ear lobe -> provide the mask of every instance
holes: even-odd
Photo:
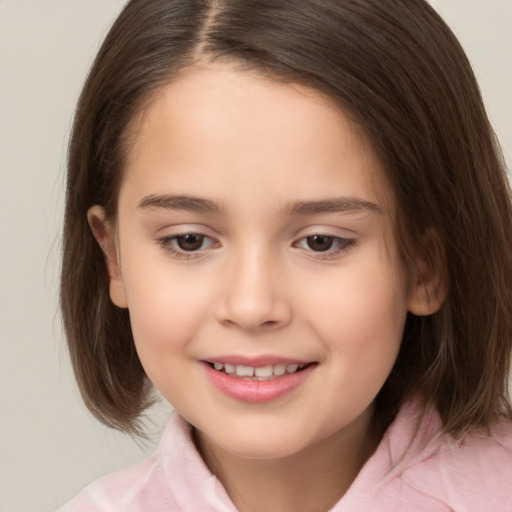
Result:
[[[110,298],[115,305],[121,308],[127,308],[127,302],[125,288],[120,266],[116,239],[115,226],[110,222],[106,220],[105,212],[103,207],[96,205],[90,208],[87,213],[88,222],[95,238],[101,248],[104,255],[110,282]]]
[[[416,271],[410,284],[408,303],[408,309],[410,313],[419,316],[427,316],[436,312],[440,309],[446,298],[448,291],[448,276],[444,248],[437,233],[433,229],[429,229],[425,234],[421,245],[421,249],[417,249],[414,260]]]

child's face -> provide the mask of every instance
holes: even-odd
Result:
[[[158,93],[136,130],[120,192],[117,226],[103,235],[103,245],[110,257],[111,297],[120,307],[128,307],[138,353],[149,378],[168,401],[218,449],[249,457],[279,457],[295,453],[327,438],[349,439],[356,432],[366,431],[371,420],[372,402],[388,376],[398,352],[407,311],[415,299],[401,272],[392,227],[393,199],[378,160],[347,119],[325,101],[320,94],[304,87],[276,84],[224,64],[190,70]],[[261,380],[227,375],[233,368],[242,374],[256,368]],[[89,217],[101,239],[101,214],[94,208]],[[293,374],[297,364],[306,366]]]

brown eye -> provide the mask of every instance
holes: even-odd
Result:
[[[205,236],[200,234],[190,233],[191,234],[181,235],[176,237],[176,242],[178,247],[183,251],[190,252],[200,250],[203,246],[205,240]]]
[[[166,253],[170,254],[172,258],[176,259],[193,260],[209,254],[211,250],[219,248],[221,244],[216,240],[206,235],[191,232],[193,233],[185,233],[180,235],[168,236],[156,239],[156,241]]]
[[[306,243],[308,248],[316,252],[323,252],[328,250],[332,248],[335,239],[333,236],[321,235],[314,235],[306,238]]]
[[[356,244],[356,240],[319,233],[302,238],[293,244],[294,246],[306,251],[310,256],[314,256],[318,259],[334,259],[340,257],[344,254]]]

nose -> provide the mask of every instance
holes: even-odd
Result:
[[[226,265],[227,269],[222,279],[221,290],[217,308],[217,320],[226,326],[237,327],[243,330],[255,332],[276,330],[286,326],[291,320],[291,305],[288,299],[283,273],[278,261],[260,251],[249,250],[243,255],[229,257]]]

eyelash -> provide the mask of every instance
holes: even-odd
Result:
[[[315,234],[303,237],[293,244],[295,247],[303,249],[314,254],[314,257],[320,259],[333,259],[348,251],[354,247],[356,243],[355,239],[344,238],[321,233],[315,233]],[[329,245],[325,250],[314,251],[310,245],[308,248],[301,246],[301,243],[309,244],[314,238],[319,238],[328,239]]]
[[[192,232],[161,238],[157,240],[157,241],[165,251],[175,258],[189,260],[198,258],[204,255],[204,251],[209,249],[211,247],[215,247],[219,246],[219,243],[210,237],[199,233]],[[195,250],[188,250],[177,247],[181,238],[196,236],[201,239],[201,247]],[[210,246],[206,249],[202,247],[205,241],[210,241]]]
[[[204,252],[219,246],[219,242],[208,236],[200,233],[191,232],[157,239],[157,241],[162,248],[174,258],[187,260],[196,259],[204,256]],[[355,239],[344,238],[326,234],[316,233],[315,234],[300,238],[298,241],[293,243],[293,247],[302,249],[313,254],[315,258],[322,259],[333,259],[353,248],[356,243]],[[186,237],[199,237],[201,244],[197,249],[189,250],[178,247],[179,241]],[[311,248],[310,243],[316,238],[327,239],[327,243],[328,247],[324,250],[315,250]],[[208,247],[202,247],[206,241],[209,241]],[[304,242],[308,247],[303,247]]]

